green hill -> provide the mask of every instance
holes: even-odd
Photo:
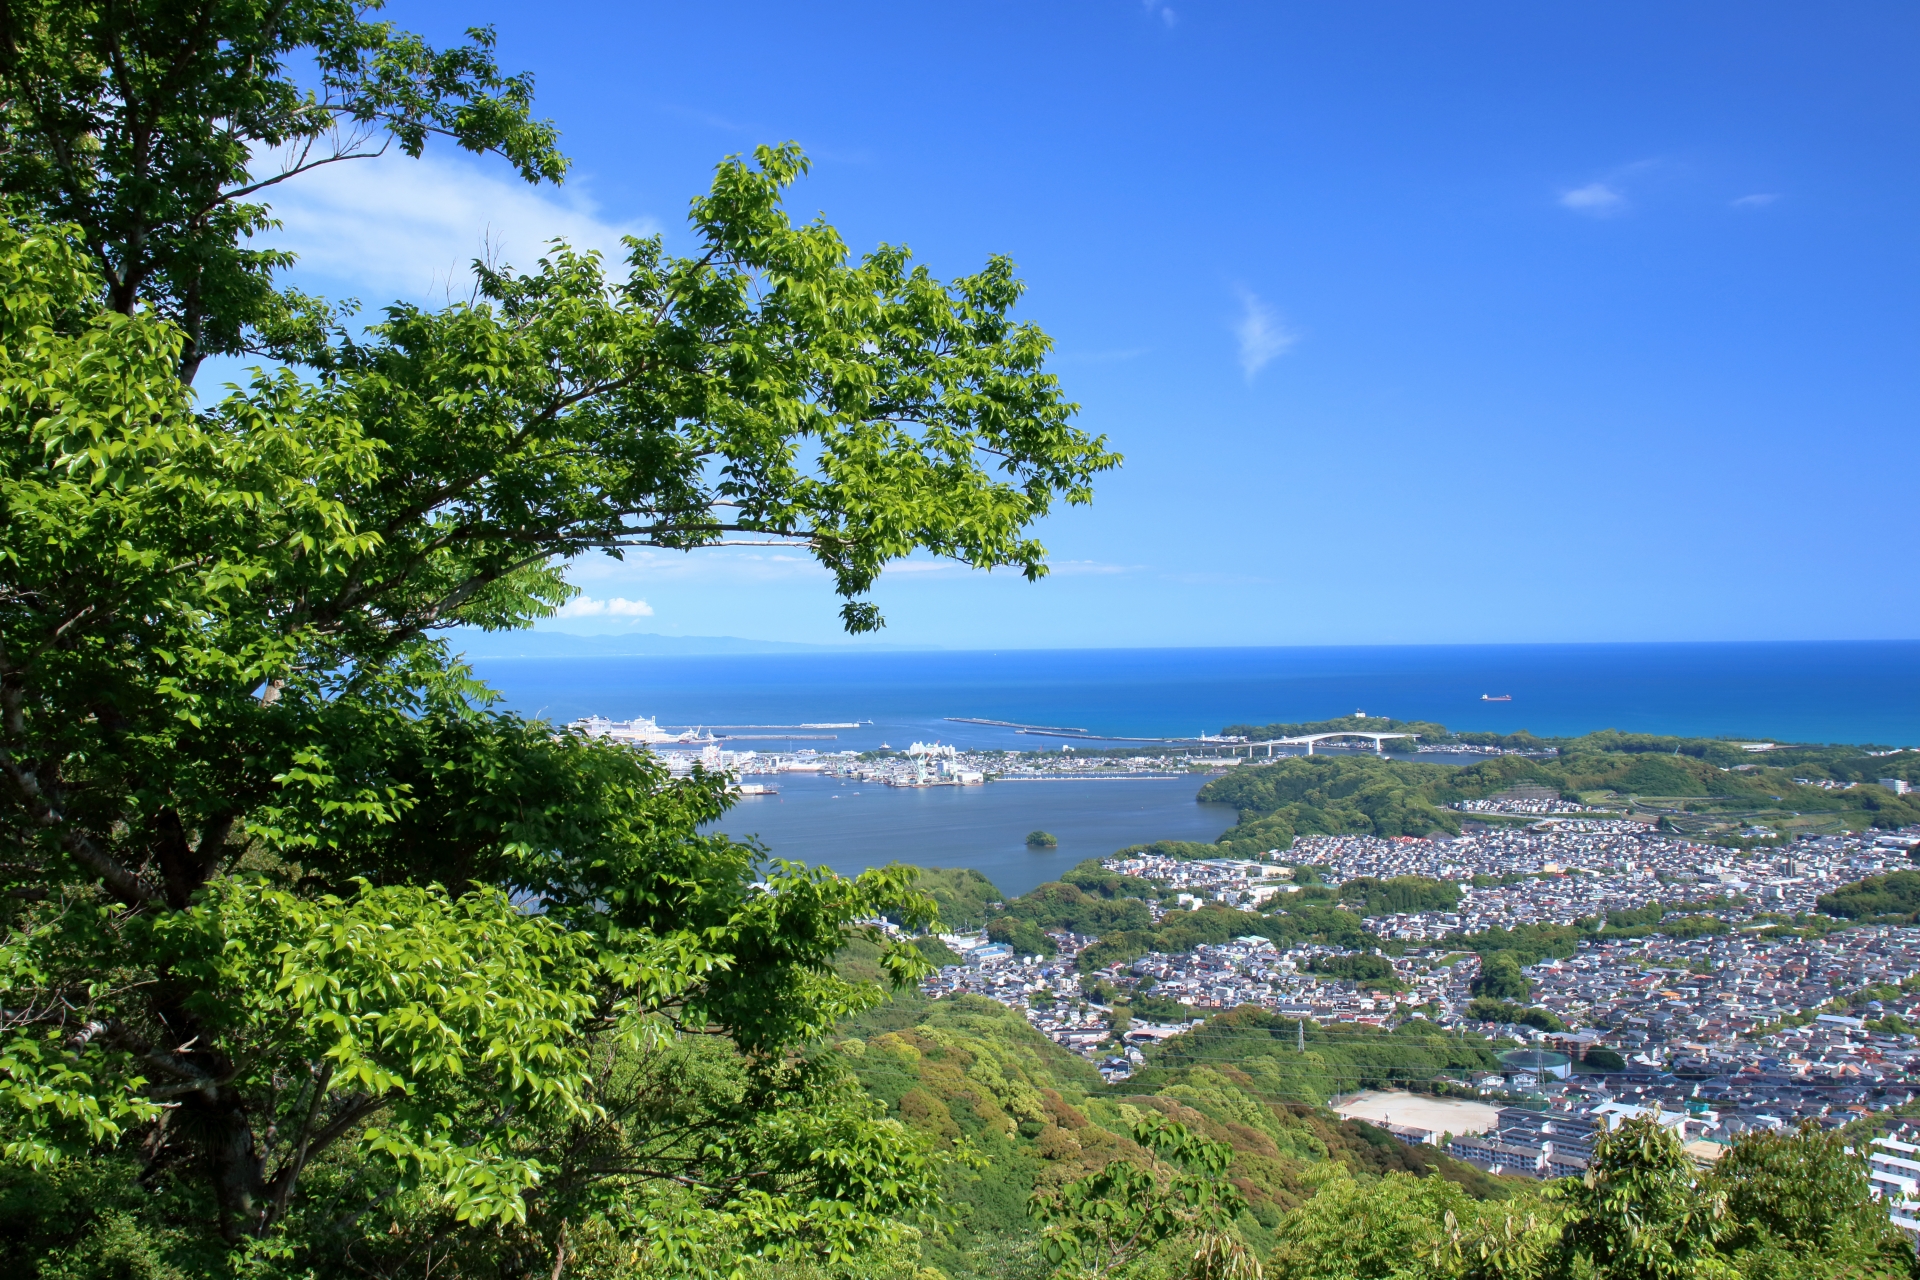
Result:
[[[1234,1149],[1228,1176],[1250,1201],[1237,1229],[1264,1254],[1284,1213],[1308,1200],[1335,1170],[1370,1179],[1390,1172],[1449,1179],[1477,1197],[1504,1196],[1512,1186],[1428,1148],[1410,1147],[1371,1125],[1342,1120],[1314,1104],[1355,1081],[1385,1083],[1453,1062],[1483,1066],[1484,1051],[1381,1033],[1328,1032],[1309,1025],[1307,1054],[1285,1061],[1296,1038],[1289,1021],[1278,1040],[1252,1010],[1224,1016],[1154,1052],[1154,1065],[1132,1081],[1106,1088],[1090,1064],[1035,1032],[1017,1011],[977,996],[931,1001],[911,992],[844,1025],[833,1049],[866,1091],[890,1115],[947,1150],[966,1148],[976,1164],[950,1167],[942,1196],[947,1229],[923,1239],[924,1256],[953,1280],[1025,1280],[1046,1274],[1026,1206],[1033,1191],[1081,1178],[1117,1156],[1140,1157],[1127,1130],[1146,1111],[1158,1111]]]
[[[1920,871],[1898,871],[1886,875],[1872,876],[1820,896],[1816,902],[1822,912],[1845,919],[1911,924],[1920,918]]]
[[[1200,800],[1234,805],[1240,820],[1213,845],[1172,843],[1144,847],[1176,857],[1249,856],[1288,847],[1296,836],[1353,833],[1387,837],[1459,832],[1462,814],[1447,807],[1458,801],[1488,798],[1522,783],[1545,787],[1569,799],[1588,797],[1623,808],[1632,800],[1651,797],[1656,814],[1671,814],[1691,834],[1712,836],[1717,815],[1730,828],[1763,816],[1782,829],[1847,826],[1893,828],[1920,822],[1920,796],[1897,796],[1880,778],[1920,780],[1920,750],[1869,756],[1861,746],[1804,746],[1752,753],[1733,741],[1622,734],[1611,730],[1575,738],[1546,740],[1518,734],[1494,742],[1557,754],[1549,758],[1506,754],[1462,766],[1360,754],[1300,756],[1242,765],[1204,785]],[[1369,719],[1305,725],[1228,726],[1227,732],[1259,738],[1272,734],[1353,729],[1419,732],[1424,742],[1468,742],[1493,735],[1449,734],[1442,726]]]

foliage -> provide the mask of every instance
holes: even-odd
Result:
[[[1920,871],[1896,871],[1888,874],[1872,876],[1822,895],[1817,900],[1817,905],[1822,912],[1845,919],[1856,920],[1870,919],[1901,923],[1911,923],[1920,918]]]
[[[847,1022],[836,1051],[854,1070],[866,1092],[904,1125],[938,1145],[968,1157],[944,1166],[939,1201],[942,1222],[922,1240],[927,1258],[952,1278],[1009,1275],[1012,1259],[1025,1259],[1029,1275],[1045,1269],[1025,1206],[1037,1183],[1062,1181],[1086,1174],[1123,1146],[1125,1138],[1089,1124],[1081,1106],[1101,1082],[1090,1064],[1037,1033],[1016,1011],[977,996],[929,1001],[904,991],[895,1000]]]
[[[1101,1171],[1034,1196],[1032,1213],[1044,1226],[1045,1256],[1060,1276],[1098,1277],[1118,1272],[1169,1238],[1190,1237],[1202,1243],[1228,1235],[1234,1217],[1246,1204],[1238,1189],[1223,1178],[1232,1160],[1232,1149],[1190,1132],[1185,1126],[1151,1114],[1133,1125],[1130,1137],[1152,1157],[1152,1163],[1125,1158],[1109,1161]],[[1256,1263],[1244,1272],[1257,1277]],[[1229,1266],[1228,1275],[1242,1270]]]
[[[1151,898],[1155,890],[1139,877],[1124,876],[1101,867],[1101,859],[1088,859],[1063,875],[1060,882],[1072,885],[1086,894],[1110,899],[1118,897]],[[1198,846],[1209,849],[1213,846]]]
[[[1000,915],[990,920],[987,927],[987,936],[992,942],[1010,944],[1018,955],[1035,955],[1050,956],[1056,954],[1058,948],[1056,943],[1042,931],[1041,927],[1029,919]]]
[[[1768,809],[1790,814],[1847,814],[1861,825],[1896,827],[1920,821],[1920,801],[1871,784],[1844,791],[1823,790],[1811,784],[1824,780],[1873,783],[1880,777],[1920,777],[1920,752],[1870,757],[1864,747],[1794,748],[1755,755],[1726,740],[1623,734],[1609,730],[1574,738],[1541,739],[1531,735],[1454,734],[1437,724],[1380,720],[1366,717],[1296,725],[1231,725],[1223,732],[1255,738],[1347,730],[1415,732],[1428,744],[1467,743],[1538,752],[1541,756],[1502,755],[1461,766],[1359,754],[1299,756],[1239,767],[1207,784],[1200,798],[1235,805],[1241,820],[1213,845],[1163,841],[1146,849],[1178,857],[1248,856],[1288,848],[1297,835],[1330,834],[1423,837],[1435,831],[1458,833],[1461,814],[1449,807],[1457,801],[1495,796],[1518,784],[1542,785],[1567,796],[1589,793],[1684,798],[1687,811],[1734,816]]]
[[[1724,909],[1728,904],[1725,899],[1711,899],[1689,903],[1671,904],[1652,903],[1645,907],[1611,912],[1604,919],[1588,918],[1571,925],[1543,924],[1520,924],[1511,929],[1491,928],[1476,933],[1455,935],[1449,943],[1473,950],[1488,966],[1510,960],[1516,970],[1546,958],[1571,956],[1582,940],[1632,939],[1658,933],[1681,938],[1696,937],[1733,928],[1725,920],[1704,912]],[[1503,998],[1524,999],[1526,994],[1513,986],[1511,976],[1504,979],[1511,994]]]
[[[1449,911],[1458,907],[1462,892],[1458,883],[1419,876],[1401,876],[1384,879],[1362,876],[1342,883],[1339,888],[1339,900],[1367,916],[1430,911]]]
[[[1213,903],[1204,903],[1195,911],[1168,911],[1156,929],[1123,929],[1102,934],[1098,942],[1082,951],[1075,961],[1083,973],[1134,960],[1151,952],[1180,953],[1202,944],[1218,945],[1236,937],[1256,936],[1270,939],[1283,948],[1308,941],[1337,946],[1355,947],[1372,943],[1359,917],[1340,908],[1309,902],[1290,902],[1269,914],[1240,911]]]
[[[1014,1010],[972,995],[929,1001],[910,991],[850,1021],[838,1050],[871,1094],[906,1126],[967,1156],[943,1172],[942,1227],[924,1238],[926,1257],[954,1279],[1031,1274],[1041,1266],[1025,1207],[1035,1190],[1046,1192],[1097,1172],[1118,1157],[1151,1162],[1130,1136],[1134,1125],[1156,1113],[1232,1150],[1227,1178],[1248,1200],[1233,1229],[1252,1248],[1267,1248],[1268,1230],[1284,1212],[1308,1200],[1332,1170],[1346,1169],[1363,1178],[1394,1172],[1451,1179],[1476,1196],[1506,1194],[1502,1183],[1429,1147],[1408,1147],[1382,1131],[1299,1103],[1286,1104],[1263,1070],[1242,1071],[1231,1051],[1188,1063],[1165,1062],[1115,1090],[1103,1090],[1091,1064],[1041,1036]],[[1193,1246],[1139,1261],[1142,1276],[1191,1267]]]
[[[1745,1136],[1716,1164],[1709,1184],[1724,1197],[1730,1225],[1721,1245],[1749,1280],[1840,1277],[1913,1277],[1920,1274],[1920,1262],[1907,1238],[1889,1220],[1886,1205],[1872,1196],[1862,1134],[1820,1130],[1809,1122],[1792,1134],[1764,1133]]]
[[[1056,848],[1059,840],[1052,834],[1043,830],[1036,830],[1029,833],[1025,840],[1027,846],[1033,848]]]
[[[1479,996],[1470,1001],[1466,1013],[1471,1019],[1528,1026],[1547,1032],[1563,1032],[1567,1030],[1565,1023],[1556,1015],[1544,1008],[1523,1006],[1493,997]]]
[[[1286,848],[1295,835],[1352,833],[1423,837],[1435,830],[1459,833],[1459,816],[1437,806],[1424,790],[1444,782],[1455,770],[1447,766],[1390,761],[1369,756],[1298,756],[1272,763],[1241,767],[1209,782],[1199,793],[1202,801],[1231,804],[1241,812],[1240,825],[1222,837],[1221,844],[1232,847],[1272,840],[1272,847]]]
[[[252,237],[277,225],[257,196],[291,177],[338,160],[378,155],[393,144],[416,157],[433,134],[469,150],[502,156],[530,181],[560,181],[566,167],[553,126],[531,117],[532,78],[502,74],[495,63],[492,29],[471,29],[466,44],[444,51],[367,15],[375,6],[344,0],[302,0],[271,6],[142,0],[114,5],[25,0],[0,14],[0,76],[8,146],[0,160],[0,186],[23,212],[76,227],[114,312],[162,317],[178,327],[177,367],[188,382],[206,354],[254,351],[294,357],[311,351],[332,313],[316,300],[274,291],[272,275],[292,262],[285,252],[249,247]]]
[[[1322,1025],[1309,1020],[1301,1021],[1249,1006],[1209,1018],[1202,1027],[1165,1041],[1148,1054],[1148,1067],[1136,1079],[1149,1084],[1164,1078],[1161,1073],[1204,1065],[1230,1064],[1248,1078],[1262,1097],[1319,1104],[1347,1090],[1420,1084],[1500,1066],[1484,1041],[1448,1036],[1429,1023],[1413,1019],[1392,1032],[1355,1025]]]
[[[1362,953],[1338,955],[1317,955],[1309,963],[1309,971],[1358,982],[1392,978],[1395,972],[1392,963],[1382,956]]]
[[[593,1061],[595,1110],[552,1126],[527,1123],[521,1154],[540,1161],[540,1184],[524,1196],[532,1210],[525,1221],[494,1222],[482,1231],[462,1227],[456,1208],[421,1187],[410,1191],[396,1171],[339,1149],[315,1161],[280,1236],[322,1272],[405,1274],[425,1267],[500,1280],[552,1268],[562,1223],[571,1224],[569,1269],[590,1268],[593,1251],[618,1257],[623,1272],[638,1258],[669,1271],[724,1275],[749,1258],[792,1265],[872,1255],[908,1241],[907,1223],[935,1194],[943,1165],[919,1136],[892,1122],[875,1122],[872,1105],[830,1057],[811,1063],[750,1060],[717,1038],[684,1037],[638,1053],[603,1048]],[[113,1194],[136,1186],[133,1163],[82,1156],[42,1171],[20,1170],[0,1194],[0,1220],[43,1260],[132,1250],[158,1267],[174,1257],[214,1273],[221,1263],[191,1229],[196,1188],[178,1169],[162,1172],[145,1195]],[[79,1184],[104,1190],[106,1204],[78,1200],[68,1190]]]
[[[1347,1177],[1324,1180],[1316,1194],[1281,1220],[1267,1266],[1278,1274],[1310,1280],[1431,1280],[1504,1277],[1513,1280],[1652,1280],[1694,1277],[1906,1278],[1920,1270],[1911,1247],[1870,1192],[1857,1135],[1805,1129],[1794,1135],[1756,1134],[1741,1136],[1709,1174],[1697,1170],[1673,1134],[1646,1120],[1634,1120],[1598,1140],[1587,1177],[1560,1181],[1502,1202],[1471,1199],[1446,1181],[1389,1175],[1376,1181]]]
[[[939,938],[932,936],[925,936],[914,939],[913,944],[930,966],[938,968],[962,963],[962,958]]]
[[[1006,904],[1006,914],[1045,929],[1063,929],[1085,934],[1098,935],[1120,931],[1152,929],[1153,923],[1145,903],[1134,897],[1110,897],[1088,892],[1074,883],[1050,882],[1038,886]]]
[[[1473,995],[1501,1001],[1524,1001],[1531,995],[1531,985],[1512,952],[1502,951],[1496,953],[1484,963],[1480,972],[1471,982],[1470,990]]]
[[[1168,840],[1159,840],[1131,846],[1119,850],[1116,856],[1137,856],[1142,854],[1186,860],[1218,857],[1223,854],[1219,845],[1200,842]],[[1079,883],[1075,878],[1082,870],[1098,866],[1098,860],[1088,860],[1065,878],[1072,882]]]
[[[1634,1119],[1597,1139],[1587,1178],[1560,1183],[1566,1217],[1554,1272],[1605,1280],[1711,1280],[1738,1274],[1715,1247],[1730,1231],[1724,1190],[1703,1183],[1677,1137],[1652,1120]]]
[[[937,868],[919,867],[917,886],[932,899],[938,909],[941,923],[951,929],[962,930],[980,928],[989,917],[989,904],[1002,902],[1005,896],[984,874],[970,868]]]
[[[800,544],[834,574],[850,630],[880,625],[864,596],[885,564],[916,549],[1040,575],[1046,566],[1027,526],[1118,460],[1081,431],[1043,364],[1048,339],[1009,316],[1021,289],[1006,261],[943,284],[889,246],[854,261],[829,225],[793,226],[780,201],[807,163],[792,147],[725,162],[692,210],[692,258],[636,239],[620,272],[559,245],[528,274],[481,265],[473,300],[433,312],[399,305],[351,336],[315,301],[271,289],[284,257],[243,247],[266,224],[240,171],[273,145],[313,159],[336,123],[417,150],[430,132],[506,156],[531,178],[561,173],[551,129],[531,121],[526,82],[496,72],[485,33],[445,55],[349,6],[296,1],[290,7],[33,5],[0,16],[10,144],[0,174],[15,219],[0,229],[0,497],[0,751],[4,940],[0,942],[0,1143],[34,1178],[138,1176],[161,1238],[325,1270],[367,1241],[454,1251],[493,1232],[546,1263],[562,1226],[617,1235],[629,1250],[682,1262],[716,1241],[739,1256],[842,1258],[861,1241],[893,1241],[930,1186],[916,1142],[817,1075],[784,1075],[806,1044],[927,968],[918,947],[882,940],[872,977],[843,978],[833,961],[876,914],[927,924],[934,909],[901,867],[844,880],[699,831],[728,803],[725,778],[672,779],[645,755],[504,714],[434,636],[442,627],[524,627],[566,601],[571,558],[638,544],[690,549],[738,537]],[[201,408],[184,382],[209,350],[269,349],[304,361]],[[703,1109],[697,1155],[671,1168],[636,1109]],[[711,1106],[695,1097],[698,1072],[654,1070],[692,1036],[724,1046]],[[569,1165],[565,1136],[595,1135],[603,1162]],[[620,1219],[595,1187],[614,1187],[645,1219]]]
[[[1296,1280],[1439,1280],[1443,1277],[1517,1277],[1533,1275],[1553,1241],[1557,1225],[1553,1207],[1533,1197],[1522,1200],[1477,1200],[1452,1181],[1391,1173],[1372,1183],[1346,1176],[1327,1181],[1307,1203],[1287,1216],[1277,1233],[1278,1243],[1266,1262],[1272,1274]]]
[[[1166,996],[1160,996],[1150,991],[1134,996],[1129,1006],[1131,1015],[1147,1021],[1160,1022],[1183,1022],[1198,1015],[1190,1006]]]

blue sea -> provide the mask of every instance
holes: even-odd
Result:
[[[859,721],[859,730],[831,730],[832,740],[740,743],[770,749],[864,749],[930,739],[972,747],[1044,748],[1060,741],[947,720],[955,716],[1064,727],[1117,736],[1195,735],[1235,723],[1317,720],[1354,713],[1438,722],[1459,730],[1575,735],[1600,729],[1802,742],[1920,745],[1920,641],[1872,642],[1064,650],[830,652],[762,655],[475,659],[476,670],[518,711],[562,722],[594,713],[619,720],[648,714],[666,725],[783,725]],[[778,855],[854,871],[893,860],[978,867],[1008,893],[1019,893],[1090,856],[1154,838],[1212,839],[1234,816],[1194,802],[1195,781],[1022,782],[929,791],[846,787],[785,775],[781,795],[744,801],[719,825],[734,835],[758,835]],[[1038,826],[1061,837],[1057,852],[1030,854],[1021,841]],[[1511,702],[1482,702],[1482,694],[1511,695]]]

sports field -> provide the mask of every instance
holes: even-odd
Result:
[[[1400,1091],[1370,1091],[1357,1095],[1333,1108],[1344,1118],[1361,1119],[1378,1124],[1397,1124],[1430,1130],[1436,1133],[1477,1134],[1497,1128],[1498,1112],[1496,1107],[1483,1103],[1418,1095]]]

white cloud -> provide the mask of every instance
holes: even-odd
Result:
[[[1298,335],[1286,327],[1274,312],[1249,290],[1242,288],[1238,290],[1244,312],[1234,328],[1238,341],[1240,362],[1245,376],[1250,380],[1268,363],[1291,348],[1298,341]]]
[[[471,261],[488,257],[523,270],[532,267],[552,239],[564,239],[579,249],[598,249],[614,264],[623,257],[622,234],[650,234],[658,228],[650,221],[613,222],[577,187],[528,186],[503,165],[430,154],[416,161],[400,155],[330,164],[263,191],[259,196],[286,225],[269,242],[300,255],[295,274],[316,273],[355,289],[374,310],[395,298],[424,303],[468,295]]]
[[[1171,7],[1158,0],[1143,0],[1143,7],[1148,15],[1159,17],[1166,27],[1173,27],[1177,22],[1177,14]]]
[[[1730,202],[1732,207],[1739,208],[1757,208],[1772,204],[1779,199],[1779,195],[1775,193],[1755,193],[1736,198]]]
[[[598,555],[584,557],[567,566],[568,581],[596,596],[642,596],[667,584],[767,584],[781,582],[828,580],[827,571],[803,552],[762,551],[743,548],[705,548],[690,553],[655,549],[633,549],[620,559]]]
[[[1623,193],[1604,182],[1596,182],[1566,191],[1560,197],[1559,202],[1563,207],[1575,212],[1594,217],[1610,217],[1626,211],[1630,205]]]
[[[570,618],[603,616],[616,617],[650,617],[655,612],[645,600],[618,597],[602,600],[583,594],[570,601],[558,611],[558,616]]]

